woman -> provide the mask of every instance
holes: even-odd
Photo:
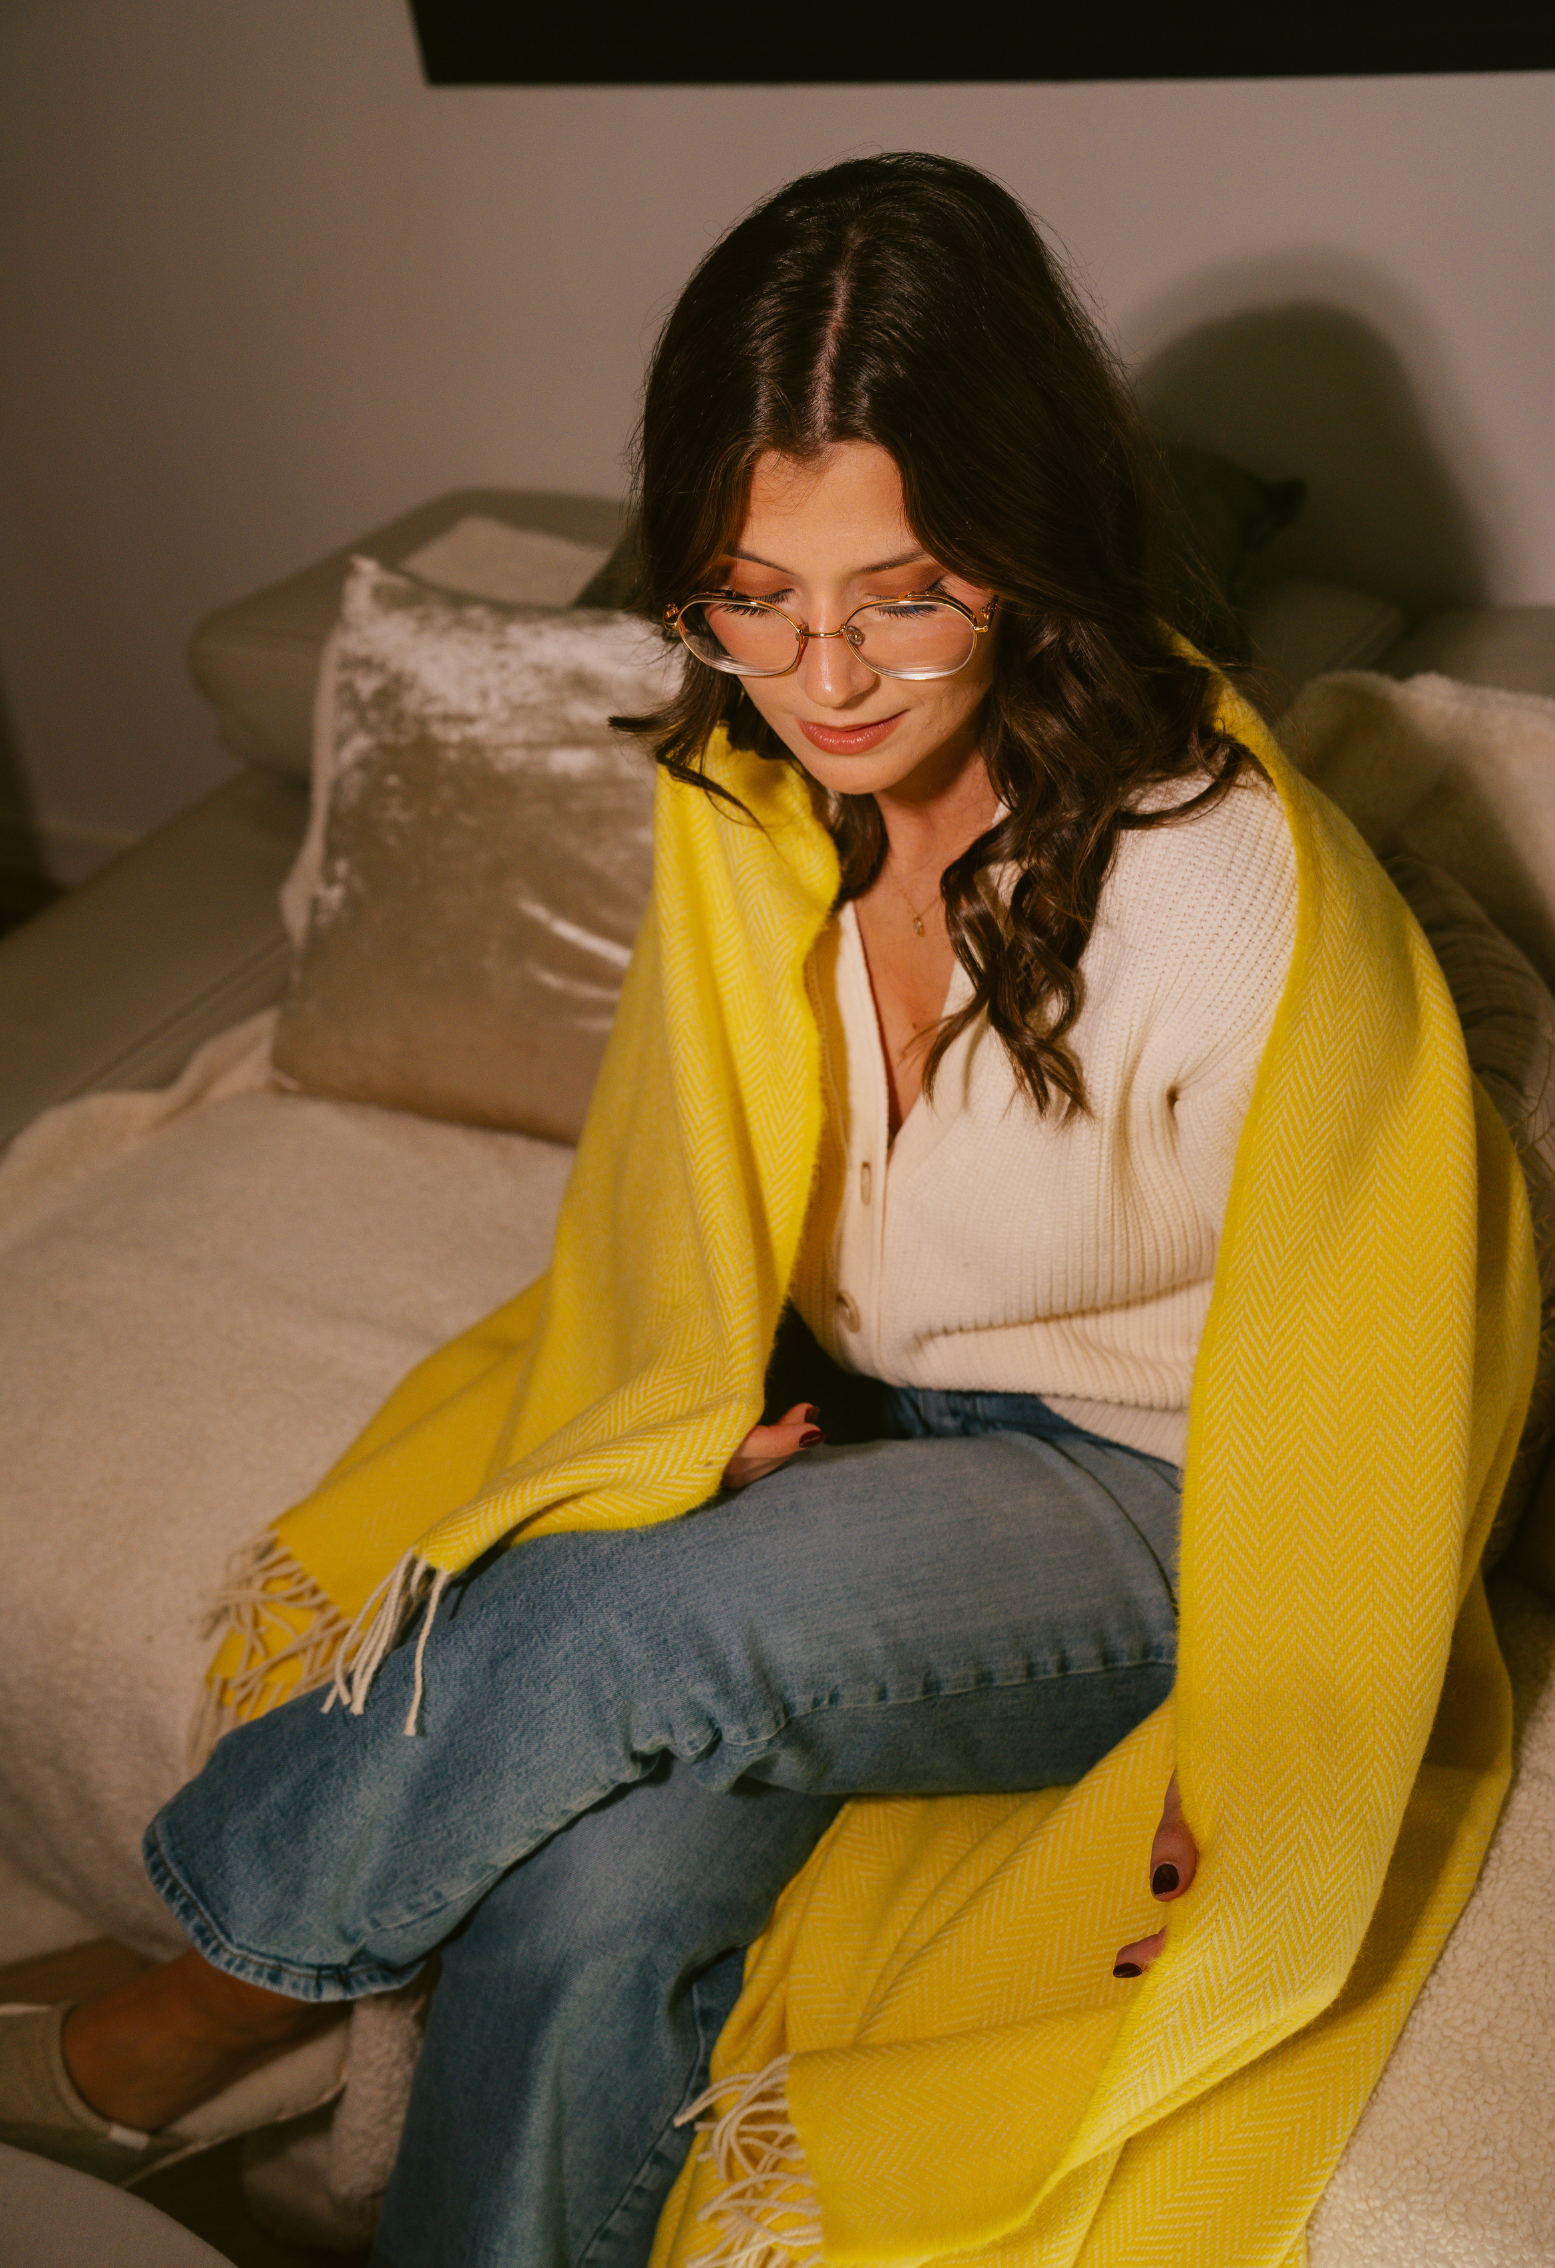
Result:
[[[648,380],[641,441],[642,544],[651,602],[688,650],[680,695],[655,719],[662,826],[716,823],[748,876],[782,855],[781,827],[751,827],[741,749],[797,777],[835,850],[835,905],[806,959],[823,1066],[824,1131],[790,1167],[808,1200],[796,1257],[762,1313],[790,1301],[770,1375],[769,1419],[734,1437],[719,1489],[689,1518],[540,1537],[479,1560],[385,1661],[360,1718],[302,1698],[231,1734],[148,1833],[148,1864],[198,1950],[69,2014],[59,2117],[154,2133],[308,2028],[323,2003],[396,1986],[438,1954],[441,1980],[374,2257],[386,2265],[644,2261],[748,1944],[846,1795],[1023,1789],[1079,1779],[1169,1695],[1175,1670],[1177,1523],[1188,1401],[1238,1139],[1291,956],[1297,884],[1291,838],[1268,780],[1214,721],[1215,675],[1160,622],[1147,452],[1111,362],[1016,202],[975,170],[934,156],[852,161],[779,192],[709,253],[668,322]],[[739,979],[690,968],[692,1047],[708,1097],[757,1074],[723,1071]],[[1147,1869],[1164,1904],[1189,1889],[1197,1854],[1171,1788]],[[1159,1932],[1116,1950],[1114,1975],[1137,1977],[1161,1950]],[[670,956],[683,919],[661,865],[659,949]],[[810,1092],[803,1054],[761,1074]],[[759,963],[765,914],[733,893]]]

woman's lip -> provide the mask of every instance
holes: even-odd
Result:
[[[811,743],[823,751],[833,753],[852,753],[866,751],[878,745],[900,720],[904,712],[854,728],[838,727],[803,719],[798,720],[800,730]]]

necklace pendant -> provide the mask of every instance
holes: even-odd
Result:
[[[913,925],[916,934],[921,937],[925,934],[922,919],[917,914],[913,914]]]

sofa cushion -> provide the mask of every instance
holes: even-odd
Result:
[[[651,880],[653,767],[645,750],[609,730],[608,716],[655,705],[680,667],[678,654],[634,617],[617,613],[523,609],[471,601],[362,560],[347,585],[337,646],[320,704],[316,829],[288,897],[307,903],[306,931],[274,1044],[276,1070],[302,1089],[559,1139],[577,1138]]]

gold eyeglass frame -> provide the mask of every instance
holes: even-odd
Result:
[[[790,674],[800,666],[808,643],[844,637],[856,653],[863,634],[848,636],[856,615],[875,606],[926,603],[948,607],[962,614],[974,632],[973,643],[964,659],[949,669],[919,670],[882,669],[866,661],[866,666],[877,676],[906,681],[930,681],[954,675],[969,665],[977,652],[977,640],[988,631],[999,598],[992,596],[979,615],[946,592],[914,591],[888,597],[878,596],[862,601],[834,631],[815,631],[769,601],[739,597],[738,603],[780,616],[796,635],[796,649],[793,661],[784,670],[766,671],[711,661],[695,650],[684,627],[683,616],[694,606],[730,603],[729,591],[698,593],[680,605],[666,606],[663,619],[666,634],[677,634],[695,660],[721,673],[769,680]]]

